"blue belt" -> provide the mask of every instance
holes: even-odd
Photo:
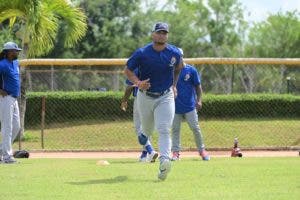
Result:
[[[170,92],[170,88],[168,88],[168,89],[162,92],[152,92],[146,91],[139,89],[139,91],[145,94],[150,97],[155,98],[161,97],[162,96]]]

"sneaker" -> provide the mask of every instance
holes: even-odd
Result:
[[[167,174],[170,172],[171,168],[171,164],[170,160],[166,159],[164,160],[160,163],[158,177],[158,179],[163,180],[165,180],[167,178]]]
[[[202,160],[207,161],[211,160],[210,159],[210,157],[206,150],[203,150],[199,152],[199,153],[202,158]]]
[[[142,152],[142,153],[139,158],[139,162],[147,162],[147,153]]]
[[[14,164],[18,162],[13,158],[8,158],[10,159],[3,159],[2,162],[4,164]]]
[[[179,158],[180,154],[178,151],[177,151],[173,152],[173,154],[171,160],[171,161],[175,161],[180,160],[180,156]]]
[[[151,162],[155,162],[156,158],[158,157],[158,153],[156,151],[152,151],[148,156],[148,161]]]

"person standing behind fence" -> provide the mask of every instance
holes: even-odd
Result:
[[[125,90],[124,95],[121,102],[121,109],[126,112],[127,107],[127,103],[129,98],[131,94],[134,96],[133,111],[133,118],[135,129],[135,131],[137,135],[139,143],[143,146],[143,149],[139,159],[140,162],[147,162],[147,161],[151,162],[155,162],[156,158],[158,157],[158,153],[154,150],[152,146],[149,138],[144,134],[142,130],[141,123],[137,107],[136,95],[137,95],[138,88],[135,86],[127,79],[126,82],[127,86]],[[138,69],[134,71],[137,76],[138,74]]]
[[[7,164],[16,163],[16,161],[13,156],[12,148],[12,144],[19,132],[20,128],[20,120],[18,104],[17,99],[19,97],[20,93],[19,65],[17,60],[19,51],[23,50],[17,47],[19,46],[13,42],[6,42],[4,46],[0,56],[0,115],[2,138],[2,142],[0,152],[0,158],[2,162]]]
[[[182,67],[182,58],[177,47],[167,43],[169,30],[168,24],[163,22],[159,22],[154,25],[152,32],[152,42],[136,50],[127,61],[127,66],[124,71],[128,79],[139,88],[137,95],[137,105],[141,120],[143,132],[149,137],[151,136],[154,128],[159,132],[159,141],[160,163],[158,177],[161,180],[165,180],[171,169],[170,155],[171,151],[170,130],[175,112],[175,104],[174,97],[177,94],[176,87],[178,76]],[[133,73],[137,67],[139,71],[139,78]]]
[[[183,63],[184,66],[180,73],[178,80],[177,86],[177,90],[178,94],[175,100],[175,114],[173,123],[172,128],[172,154],[173,152],[172,161],[179,160],[180,152],[180,133],[181,123],[184,118],[187,122],[191,130],[193,131],[194,137],[199,154],[202,158],[202,159],[206,161],[210,160],[210,157],[205,149],[203,138],[200,127],[198,121],[198,116],[197,111],[201,109],[202,105],[202,91],[201,80],[199,75],[197,71],[193,66]],[[183,51],[180,47],[179,49],[183,57]]]

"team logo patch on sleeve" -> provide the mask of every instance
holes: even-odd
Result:
[[[176,58],[173,56],[170,61],[170,62],[169,66],[172,67],[173,67],[176,62]]]
[[[184,78],[184,81],[188,81],[190,78],[190,74],[186,74]]]

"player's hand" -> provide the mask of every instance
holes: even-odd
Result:
[[[201,100],[197,102],[196,103],[196,109],[199,110],[202,108],[202,101]]]
[[[122,101],[121,104],[120,108],[124,111],[126,111],[127,107],[128,106],[127,101]]]
[[[142,90],[148,90],[151,86],[149,77],[148,79],[141,81],[139,81],[139,83],[137,85],[138,88]]]
[[[4,97],[8,95],[6,91],[0,89],[0,96]]]
[[[172,86],[173,91],[174,95],[174,100],[177,96],[177,90],[176,86]]]

